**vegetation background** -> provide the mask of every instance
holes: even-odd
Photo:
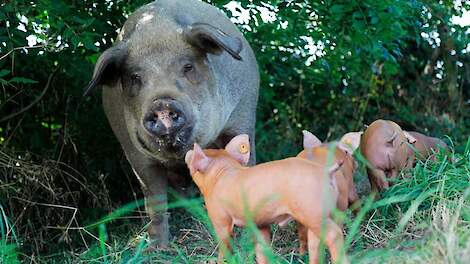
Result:
[[[451,200],[467,199],[464,193],[468,181],[460,181],[458,175],[467,179],[470,171],[467,140],[470,127],[470,3],[463,0],[352,0],[288,0],[242,1],[214,0],[210,2],[226,13],[243,32],[255,51],[261,72],[261,86],[258,110],[257,137],[258,161],[265,161],[290,156],[300,149],[301,129],[308,129],[324,140],[334,140],[347,131],[356,131],[377,118],[394,119],[404,128],[451,139],[454,151],[465,161],[451,166],[441,159],[441,166],[424,164],[413,173],[417,177],[429,178],[436,173],[452,176],[453,183],[438,196]],[[151,1],[97,0],[76,1],[72,0],[9,0],[0,2],[0,202],[0,261],[47,262],[67,257],[68,261],[102,261],[106,250],[120,252],[119,259],[126,259],[122,253],[141,244],[128,238],[138,241],[147,220],[141,206],[142,193],[104,116],[99,93],[87,98],[82,97],[83,89],[91,77],[93,66],[101,52],[111,45],[127,16],[138,7]],[[177,243],[187,245],[184,254],[174,251],[168,255],[213,254],[214,243],[192,214],[188,215],[184,209],[174,209]],[[425,193],[432,187],[421,188],[417,179],[405,189],[414,194],[403,208],[397,205],[382,215],[397,221],[397,212],[404,212],[415,199]],[[108,230],[87,227],[126,204],[126,214],[110,214],[119,219],[107,225]],[[379,242],[373,240],[354,240],[354,247],[376,247],[386,245],[390,234],[384,231]],[[412,212],[423,209],[424,218],[434,222],[432,204],[424,208],[417,206]],[[450,204],[440,205],[438,214],[456,215],[455,211],[445,211]],[[209,246],[198,244],[201,240],[212,241]],[[392,190],[388,197],[393,199],[399,190]],[[196,221],[185,226],[188,219]]]

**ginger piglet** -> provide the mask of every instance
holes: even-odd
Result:
[[[337,210],[344,211],[350,206],[357,203],[359,199],[353,179],[356,168],[356,162],[353,157],[350,147],[342,144],[328,143],[323,144],[315,135],[308,131],[304,130],[303,133],[304,138],[303,143],[304,150],[299,153],[297,157],[310,160],[321,166],[328,166],[328,164],[342,163],[342,165],[334,176],[337,184],[338,192],[338,196],[336,204]],[[307,242],[306,229],[298,222],[299,243],[300,242],[299,252],[302,256],[305,252],[307,247]],[[334,149],[332,154],[329,158],[330,147]],[[358,207],[354,210],[357,214]]]
[[[372,192],[379,192],[387,189],[390,185],[389,180],[397,177],[400,171],[411,167],[414,159],[414,154],[409,145],[415,143],[416,139],[406,131],[403,131],[399,125],[392,121],[386,120],[376,120],[369,125],[361,137],[360,146],[361,153],[365,157],[372,167],[368,167],[367,170]]]
[[[290,158],[265,163],[250,167],[243,166],[249,160],[249,140],[247,135],[239,135],[231,140],[225,149],[219,150],[208,149],[202,150],[197,143],[186,155],[185,160],[189,168],[191,176],[203,195],[208,214],[217,235],[223,246],[219,251],[219,264],[223,261],[223,247],[230,251],[230,240],[234,226],[244,226],[247,222],[246,214],[247,210],[268,245],[270,241],[270,224],[286,225],[289,220],[296,220],[307,228],[308,244],[310,259],[310,263],[318,263],[318,245],[322,227],[325,227],[325,240],[333,261],[340,259],[340,249],[343,244],[343,234],[341,228],[330,218],[330,213],[335,206],[338,193],[336,181],[333,176],[339,172],[340,164],[335,164],[328,168],[301,158]],[[256,250],[256,257],[257,263],[268,263],[258,244]]]
[[[406,132],[417,140],[413,145],[416,151],[415,154],[415,158],[421,160],[425,160],[429,158],[433,153],[433,152],[437,152],[441,149],[447,152],[449,151],[447,144],[442,140],[438,138],[427,136],[421,133],[413,131],[408,131]]]

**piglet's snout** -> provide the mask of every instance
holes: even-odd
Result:
[[[159,99],[154,101],[148,112],[144,117],[143,124],[146,130],[151,134],[157,137],[161,137],[172,136],[180,130],[183,126],[185,122],[185,116],[183,112],[182,107],[180,107],[179,103],[172,99],[168,99]]]

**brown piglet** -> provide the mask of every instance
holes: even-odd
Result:
[[[310,257],[310,263],[317,263],[319,258],[318,249],[320,235],[324,227],[325,240],[333,261],[340,259],[340,249],[343,244],[343,234],[341,228],[330,218],[330,212],[334,209],[338,195],[338,188],[334,176],[339,172],[340,164],[334,164],[330,167],[321,166],[301,158],[289,158],[265,163],[250,167],[245,167],[250,155],[249,145],[249,139],[247,135],[239,135],[232,139],[224,149],[218,150],[210,149],[202,150],[197,143],[186,155],[185,160],[189,168],[191,176],[203,195],[208,214],[217,235],[222,244],[219,250],[219,264],[223,261],[224,248],[231,251],[229,240],[232,236],[233,226],[245,226],[248,221],[253,221],[258,228],[266,244],[270,244],[270,224],[278,224],[282,226],[291,220],[295,220],[308,228],[308,246]],[[259,243],[256,243],[256,259],[258,263],[267,263],[267,259],[263,254]],[[346,262],[345,256],[342,261]]]
[[[395,179],[401,170],[407,168],[411,168],[414,158],[413,150],[408,145],[413,144],[417,141],[414,137],[405,131],[403,131],[399,125],[392,121],[386,120],[376,120],[369,125],[362,135],[360,142],[360,149],[362,154],[372,166],[367,168],[368,175],[371,186],[371,191],[376,192],[386,190],[390,185],[389,179]]]
[[[338,171],[334,176],[338,189],[338,196],[336,204],[337,210],[344,211],[350,206],[354,204],[359,200],[353,178],[357,166],[352,154],[351,149],[340,142],[336,144],[334,143],[326,143],[324,144],[314,135],[310,131],[303,130],[303,145],[304,149],[296,157],[307,159],[321,166],[327,166],[330,164],[342,164]],[[298,229],[300,246],[299,250],[300,254],[304,254],[307,247],[307,229],[298,222]],[[330,154],[330,147],[333,153]],[[357,207],[354,211],[357,212]]]
[[[425,160],[429,158],[434,152],[438,152],[441,148],[442,149],[447,152],[449,151],[447,144],[442,140],[438,138],[427,136],[421,133],[413,131],[408,131],[406,132],[417,140],[413,145],[415,152],[415,158],[419,160]]]

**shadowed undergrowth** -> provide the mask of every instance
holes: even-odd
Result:
[[[349,211],[344,214],[337,212],[339,218],[343,218],[345,225],[345,244],[350,262],[356,263],[463,263],[470,258],[470,139],[463,153],[451,153],[446,156],[440,153],[435,161],[429,160],[417,163],[416,167],[408,172],[374,202],[370,196],[362,195],[362,208],[355,218]],[[56,234],[66,234],[70,240],[66,248],[58,245],[53,254],[47,255],[26,254],[26,249],[31,247],[39,237],[32,236],[32,240],[17,234],[15,230],[24,231],[23,227],[17,225],[19,218],[14,219],[3,208],[9,204],[2,202],[0,209],[0,263],[18,263],[18,260],[35,263],[74,263],[78,262],[95,263],[138,263],[151,260],[155,263],[198,263],[210,261],[216,261],[218,246],[205,210],[201,198],[181,199],[173,192],[174,200],[170,205],[172,216],[172,233],[174,237],[169,247],[152,253],[147,253],[149,243],[146,236],[146,219],[143,215],[143,201],[137,200],[115,210],[110,214],[98,220],[78,222],[73,216],[73,224],[54,226],[61,231]],[[295,224],[291,223],[286,228],[272,227],[273,241],[271,245],[265,245],[265,252],[272,263],[307,263],[307,256],[299,256]],[[258,235],[255,226],[250,224],[245,229],[236,229],[233,245],[234,253],[227,259],[227,263],[247,263],[254,262],[254,248],[253,237]],[[357,175],[359,179],[366,177],[362,169]],[[3,194],[8,186],[0,186]],[[35,206],[45,206],[38,202]]]

